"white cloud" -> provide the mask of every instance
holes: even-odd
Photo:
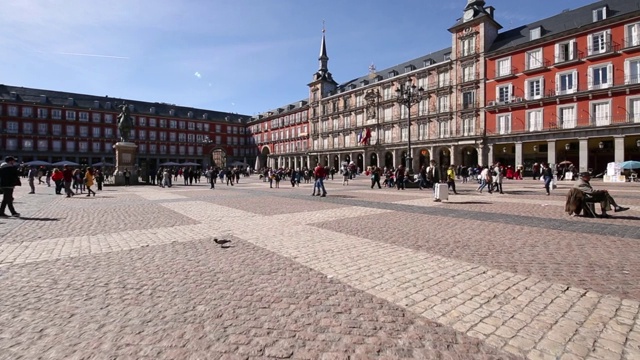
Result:
[[[194,74],[194,76],[198,77],[196,78],[201,78],[202,76],[200,73],[196,71]]]

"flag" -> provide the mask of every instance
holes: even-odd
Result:
[[[358,134],[357,141],[358,139],[358,144],[361,144],[362,142],[364,130],[361,130]]]
[[[366,128],[365,134],[363,139],[363,143],[367,145],[369,145],[371,136],[371,132],[370,128]]]

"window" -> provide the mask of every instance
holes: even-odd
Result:
[[[357,96],[356,94],[356,107],[363,106],[364,104],[363,96],[362,94],[358,94]]]
[[[530,30],[530,40],[535,40],[540,38],[541,36],[542,29],[541,27],[537,27],[535,28]]]
[[[78,148],[79,152],[88,152],[88,147],[89,149],[88,142],[84,141],[80,141],[78,144]]]
[[[104,137],[108,138],[112,138],[113,136],[113,129],[111,128],[104,128]]]
[[[75,111],[67,110],[65,114],[65,118],[66,120],[75,121],[76,119],[76,113]]]
[[[38,134],[41,135],[47,135],[48,129],[48,125],[45,123],[39,123],[38,126]]]
[[[420,123],[418,126],[418,136],[419,140],[424,140],[428,139],[428,124],[426,123]]]
[[[15,139],[10,138],[6,139],[6,146],[7,150],[12,151],[17,149],[18,140],[16,139]]]
[[[334,136],[333,139],[333,148],[339,148],[339,138],[338,136]]]
[[[93,127],[92,130],[92,136],[95,138],[99,138],[101,135],[101,128],[99,127]]]
[[[99,123],[101,120],[101,114],[99,113],[93,113],[92,116],[92,121],[95,123]]]
[[[543,66],[543,51],[540,47],[540,49],[537,49],[526,52],[526,69],[528,70],[535,69],[539,68]]]
[[[329,141],[328,137],[324,137],[326,138],[323,138],[323,149],[329,149]]]
[[[576,123],[576,109],[575,105],[571,106],[564,106],[558,108],[558,113],[559,127],[563,129],[568,129],[575,128],[577,124]]]
[[[628,103],[627,109],[629,118],[628,121],[631,122],[636,123],[640,123],[640,97],[637,97],[633,98],[629,98]]]
[[[146,140],[146,130],[139,130],[139,132],[138,130],[139,140]]]
[[[29,122],[27,123],[23,123],[23,133],[26,134],[32,134],[33,132],[33,123]]]
[[[344,146],[347,147],[351,147],[351,136],[349,135],[345,135],[344,138]]]
[[[561,73],[556,74],[556,95],[562,95],[575,93],[577,90],[577,72],[578,71],[574,70],[569,72]]]
[[[67,126],[66,127],[66,135],[69,136],[75,136],[75,126],[73,125],[69,125]]]
[[[461,55],[462,57],[469,56],[475,54],[475,36],[474,36],[463,39],[461,42]]]
[[[62,141],[60,140],[53,140],[52,143],[52,150],[56,152],[60,152],[62,149]]]
[[[448,95],[438,96],[438,112],[446,112],[450,111],[449,106],[449,97]]]
[[[497,60],[496,65],[496,77],[499,77],[508,76],[512,74],[511,62],[511,58],[509,57]]]
[[[75,150],[75,141],[66,141],[66,150],[69,152],[74,152]]]
[[[220,133],[221,131],[221,125],[217,124],[216,126],[215,124],[215,131],[216,133]]]
[[[392,141],[392,130],[390,129],[385,129],[384,132],[384,142],[387,143],[391,143]]]
[[[48,116],[48,109],[40,108],[38,110],[38,118],[41,119],[46,119]]]
[[[60,120],[62,115],[60,114],[62,114],[61,110],[54,109],[53,111],[52,109],[52,119],[56,120]]]
[[[144,117],[139,117],[138,122],[139,126],[146,126],[146,118]]]
[[[86,126],[80,126],[79,129],[79,135],[82,137],[87,137],[88,135],[88,127]]]
[[[183,130],[186,129],[186,122],[184,121],[180,121],[179,124],[179,128]]]
[[[170,147],[169,145],[169,152],[171,155],[175,155],[176,153],[177,147],[175,145],[171,145]]]
[[[344,125],[343,129],[349,129],[350,127],[350,116],[345,116],[343,121]],[[305,133],[307,132],[305,131],[304,131]]]
[[[629,59],[625,61],[625,84],[636,84],[640,83],[640,58],[636,58],[634,59]]]
[[[97,153],[101,152],[101,143],[99,142],[93,142],[92,145],[92,152]]]
[[[497,133],[502,135],[511,133],[511,114],[504,114],[502,115],[498,115],[497,118]]]
[[[363,125],[364,113],[360,113],[356,114],[356,126],[361,126]]]
[[[540,77],[542,78],[532,79],[526,80],[525,82],[526,100],[542,99],[544,92],[544,78]]]
[[[448,71],[444,71],[439,73],[438,74],[438,86],[440,87],[449,86],[449,73]]]
[[[400,105],[400,119],[406,119],[408,117],[409,111],[407,107],[403,105]]]
[[[186,134],[182,133],[179,133],[178,136],[178,141],[181,142],[185,142],[186,140]]]
[[[418,115],[427,115],[428,113],[428,100],[424,99],[419,102],[418,111]]]
[[[587,36],[588,51],[588,55],[595,55],[609,52],[611,48],[610,34],[610,30],[607,30],[599,32]]]
[[[408,127],[405,126],[401,128],[401,141],[408,141]]]
[[[463,72],[463,76],[462,81],[465,82],[471,81],[475,80],[475,64],[473,64],[469,66],[464,66],[462,70]]]
[[[601,21],[607,18],[607,6],[603,7],[593,10],[593,22]]]
[[[507,103],[511,101],[512,93],[513,86],[510,84],[506,85],[502,85],[497,87],[496,90],[497,98],[497,102],[502,103]]]
[[[438,122],[438,137],[441,138],[446,138],[450,136],[450,120],[444,120]]]
[[[13,117],[17,117],[18,115],[18,110],[17,106],[9,106],[8,108],[8,112],[9,116]]]
[[[6,129],[8,133],[18,133],[19,131],[19,127],[18,122],[7,122],[6,125]]]
[[[32,117],[33,113],[33,109],[30,107],[23,107],[22,110],[22,117]]]
[[[33,150],[34,143],[32,139],[23,139],[22,142],[22,149],[30,151]]]
[[[79,115],[79,121],[89,122],[89,114],[86,112],[80,112]]]
[[[53,124],[52,127],[52,134],[55,136],[60,136],[62,132],[62,128],[61,125],[57,124]]]
[[[527,121],[527,125],[528,131],[541,131],[543,127],[543,117],[542,110],[530,110],[532,111],[527,111],[526,115]]]
[[[383,111],[383,121],[392,121],[393,119],[393,107],[385,107]]]
[[[185,155],[186,153],[186,149],[185,145],[180,145],[179,148],[179,154],[181,155]]]
[[[577,48],[576,41],[577,40],[574,39],[567,41],[555,44],[555,63],[560,63],[568,61],[577,60]]]
[[[625,47],[631,47],[640,46],[640,23],[636,23],[625,26]]]
[[[104,122],[108,124],[112,123],[113,121],[113,115],[111,114],[105,114],[104,117]]]
[[[157,150],[157,145],[155,144],[150,144],[149,147],[149,152],[152,154],[156,154]]]
[[[607,88],[613,85],[613,64],[606,64],[604,65],[600,65],[589,67],[588,80],[588,89],[593,90]]]
[[[169,127],[173,129],[176,129],[177,127],[177,121],[175,120],[170,120],[169,123]]]
[[[48,151],[48,141],[46,140],[38,140],[38,151]]]
[[[152,127],[156,127],[156,118],[150,118],[149,121],[149,126]]]
[[[611,120],[610,101],[605,101],[603,102],[595,102],[591,103],[591,114],[592,124],[595,124],[597,126],[605,126],[611,124]]]
[[[465,91],[467,92],[463,92],[462,97],[463,101],[462,103],[463,109],[471,109],[475,108],[475,91]]]
[[[170,134],[169,132],[169,141],[174,142],[176,141],[176,134],[175,132],[171,132]]]
[[[463,124],[463,136],[470,136],[475,135],[475,117],[469,117],[467,118],[463,118],[462,120]]]

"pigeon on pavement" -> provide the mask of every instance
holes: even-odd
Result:
[[[214,238],[214,241],[215,243],[220,245],[224,245],[231,242],[231,240],[221,239],[220,240],[216,238]]]

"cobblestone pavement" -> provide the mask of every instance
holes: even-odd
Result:
[[[23,218],[0,219],[0,359],[147,358],[153,359],[278,358],[314,358],[553,359],[640,359],[640,187],[630,184],[593,184],[600,189],[606,185],[620,203],[632,209],[611,219],[568,218],[563,212],[566,182],[547,198],[538,181],[507,182],[504,195],[476,194],[474,184],[458,184],[461,195],[452,195],[449,202],[433,203],[430,190],[370,189],[367,178],[359,178],[342,187],[341,180],[327,181],[328,198],[312,197],[309,183],[293,189],[287,181],[275,190],[253,176],[232,187],[218,185],[213,191],[204,183],[192,186],[107,188],[95,197],[64,198],[41,186],[33,196],[20,187],[16,193],[16,206]],[[233,239],[229,247],[220,247],[211,240],[215,237]]]

